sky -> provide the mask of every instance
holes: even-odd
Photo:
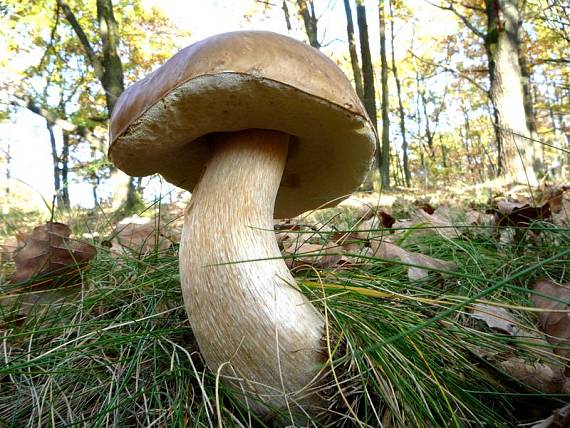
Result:
[[[304,39],[304,30],[301,23],[292,18],[293,31],[288,34],[283,13],[280,7],[273,7],[264,15],[260,13],[262,6],[253,9],[253,0],[143,0],[146,6],[156,6],[162,9],[180,30],[190,30],[191,36],[186,40],[180,40],[180,47],[222,32],[247,29],[274,31],[292,36],[299,39]],[[0,148],[6,150],[9,144],[11,155],[11,175],[18,183],[16,187],[30,199],[25,202],[31,206],[47,209],[45,201],[51,201],[53,192],[53,175],[50,150],[49,138],[44,119],[22,108],[6,123],[0,123]],[[346,29],[346,19],[342,0],[316,1],[319,23],[319,33],[324,52],[331,56],[347,56]],[[427,34],[448,33],[454,30],[454,25],[449,25],[453,20],[421,1],[420,13],[424,15],[421,19],[421,29],[412,29]],[[373,58],[379,58],[377,10],[376,2],[367,2],[369,37]],[[93,205],[91,189],[89,185],[73,180],[70,190],[72,205],[79,205],[89,207]],[[149,201],[157,197],[157,193],[171,190],[158,179],[145,182],[147,189],[145,196]],[[411,36],[412,24],[401,29],[397,37],[404,44]],[[32,63],[37,60],[37,54],[18,59],[22,63],[14,67],[21,68],[26,63]],[[101,196],[109,195],[110,189],[103,186],[98,190]],[[5,175],[5,168],[0,167],[0,183]],[[247,20],[246,15],[252,10],[256,12]],[[57,131],[58,144],[61,144],[61,135]],[[445,26],[441,24],[444,19],[448,22]],[[357,19],[353,10],[353,20]]]

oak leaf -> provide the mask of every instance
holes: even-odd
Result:
[[[386,259],[399,259],[404,263],[414,265],[408,268],[408,278],[411,280],[417,280],[422,279],[428,276],[428,270],[433,269],[451,271],[457,269],[454,262],[440,260],[426,255],[408,251],[392,243],[382,240],[371,240],[370,246],[375,257]]]
[[[543,309],[539,314],[539,321],[541,328],[547,335],[548,342],[559,347],[553,349],[556,354],[566,359],[570,358],[570,284],[558,284],[552,281],[545,279],[541,279],[534,284],[533,290],[541,294],[532,293],[531,300],[535,307]],[[567,375],[570,374],[570,368],[566,368]]]
[[[35,290],[49,288],[73,281],[82,269],[86,267],[89,261],[95,257],[96,253],[95,247],[85,242],[78,241],[70,238],[71,231],[69,227],[61,223],[48,222],[33,229],[32,233],[24,238],[25,246],[18,251],[13,258],[16,266],[16,271],[12,283],[18,283],[34,279],[38,280],[34,285]]]

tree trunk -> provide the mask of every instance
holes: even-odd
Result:
[[[311,46],[319,50],[321,46],[318,40],[317,21],[314,8],[313,0],[297,0],[298,10],[302,17],[309,42]]]
[[[103,43],[103,71],[101,81],[102,85],[105,90],[107,108],[110,115],[119,96],[124,90],[124,79],[121,59],[118,54],[119,37],[118,30],[118,26],[114,16],[112,0],[97,0],[97,15],[100,35]]]
[[[530,155],[535,173],[543,172],[544,168],[544,164],[543,147],[540,143],[537,126],[537,120],[534,108],[534,102],[532,94],[531,77],[531,73],[526,56],[519,45],[519,64],[521,72],[523,92],[524,107],[527,127],[530,133],[531,140],[529,141]]]
[[[418,72],[416,72],[416,84],[418,93],[421,103],[423,113],[425,120],[425,132],[426,142],[428,147],[430,159],[435,160],[434,139],[434,133],[430,126],[430,119],[429,115],[427,111],[427,99],[424,88],[421,86],[420,82],[421,78]]]
[[[286,26],[288,31],[291,31],[292,29],[289,10],[287,4],[287,0],[283,0],[282,4],[282,8],[284,15],[284,16],[286,22]]]
[[[361,51],[363,83],[363,104],[372,122],[375,129],[377,128],[377,115],[375,99],[374,77],[369,44],[368,30],[364,0],[356,0],[357,21],[359,29],[359,35]]]
[[[486,0],[487,28],[485,44],[489,60],[489,69],[491,80],[491,98],[497,115],[498,129],[502,146],[506,171],[514,176],[517,181],[533,185],[537,183],[533,165],[528,153],[530,133],[527,125],[524,104],[522,77],[519,60],[519,40],[520,12],[516,0]]]
[[[381,77],[382,99],[381,105],[382,123],[382,144],[380,171],[383,188],[390,188],[390,156],[389,133],[389,104],[388,81],[388,69],[386,53],[386,38],[385,29],[386,25],[385,14],[385,7],[384,0],[379,0],[379,21],[380,43],[381,69]]]
[[[442,164],[443,168],[447,168],[448,167],[447,162],[447,151],[445,145],[444,145],[440,133],[439,139],[440,147],[442,158]]]
[[[6,179],[5,190],[5,196],[7,199],[10,195],[11,191],[10,187],[11,173],[11,147],[10,140],[8,140],[6,150],[4,151],[6,158],[6,170],[5,175]],[[8,204],[5,205],[8,206]]]
[[[394,38],[394,17],[392,1],[390,0],[389,5],[390,16],[391,44],[391,52],[392,70],[396,85],[398,102],[399,122],[402,139],[402,160],[406,187],[411,187],[411,175],[409,166],[408,149],[408,144],[406,134],[405,119],[405,115],[401,93],[401,83],[399,78],[395,59]]]
[[[63,205],[61,190],[61,180],[59,162],[59,158],[57,150],[56,141],[54,132],[53,128],[54,126],[53,122],[46,121],[46,125],[49,135],[51,150],[53,169],[54,190],[54,194],[56,198],[56,203],[58,207],[63,207],[64,203]]]
[[[359,30],[359,37],[361,50],[363,85],[363,104],[375,129],[377,129],[377,115],[375,97],[374,75],[369,44],[369,40],[365,6],[363,0],[356,0],[357,21]],[[377,145],[375,159],[377,168],[379,169],[382,161],[378,138],[375,144]]]
[[[61,192],[61,197],[62,205],[66,208],[70,208],[69,184],[68,180],[69,164],[69,140],[70,136],[68,132],[63,131],[63,141],[62,152],[60,157],[61,169],[60,167],[61,185],[62,183]]]
[[[360,66],[356,48],[356,44],[354,34],[354,27],[350,2],[349,0],[344,0],[344,7],[347,20],[347,34],[351,64],[354,78],[355,88],[358,96],[362,101],[364,98],[362,76]]]
[[[106,108],[110,117],[116,101],[124,89],[124,77],[122,63],[119,54],[119,38],[118,25],[114,17],[112,0],[97,0],[97,16],[99,27],[99,35],[103,43],[103,58],[98,57],[86,34],[68,4],[63,0],[57,0],[67,20],[78,37],[88,62],[92,65],[96,75],[101,84],[106,96]],[[136,193],[133,178],[126,179],[126,175],[112,167],[111,172],[111,179],[114,192],[112,198],[112,205],[115,209],[120,206],[128,212],[136,207],[131,203],[140,199]]]

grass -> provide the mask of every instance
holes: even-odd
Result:
[[[433,272],[425,280],[409,281],[406,264],[369,257],[366,264],[345,269],[310,269],[294,273],[303,290],[326,315],[331,364],[335,374],[323,388],[331,404],[323,420],[310,426],[460,427],[475,426],[510,427],[545,417],[568,401],[568,395],[542,392],[514,377],[500,363],[515,356],[529,362],[557,362],[548,344],[493,331],[469,315],[473,304],[482,300],[508,306],[519,327],[538,335],[536,312],[529,311],[529,288],[538,277],[549,277],[561,282],[569,282],[570,235],[567,230],[544,222],[532,225],[540,233],[507,243],[473,233],[468,239],[452,239],[437,235],[407,236],[402,245],[407,249],[457,263],[457,272]],[[5,303],[17,285],[2,285],[4,303],[0,308],[0,426],[13,427],[40,426],[152,426],[227,427],[272,426],[239,408],[234,395],[205,368],[182,305],[176,247],[142,256],[134,255],[114,256],[102,245],[95,261],[59,303],[55,292],[49,292],[41,305],[26,306],[26,293],[10,304]],[[351,224],[343,212],[343,224]]]

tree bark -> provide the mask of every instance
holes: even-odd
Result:
[[[544,168],[544,164],[543,147],[540,143],[539,139],[536,114],[534,107],[534,102],[532,94],[531,71],[525,54],[520,44],[519,43],[518,55],[522,81],[523,93],[523,98],[525,114],[527,127],[530,133],[531,139],[529,143],[530,155],[535,173],[543,172]]]
[[[282,8],[284,15],[284,16],[286,22],[286,26],[288,31],[291,31],[292,29],[289,10],[287,4],[287,0],[283,0],[282,4]]]
[[[4,152],[6,161],[6,167],[5,172],[6,182],[4,192],[5,190],[5,196],[7,199],[10,195],[11,191],[10,185],[11,175],[11,147],[10,140],[8,140],[6,150],[2,149],[0,149]],[[8,206],[7,203],[6,206]]]
[[[369,44],[368,30],[364,0],[356,0],[357,23],[358,23],[362,63],[363,89],[363,102],[366,110],[372,122],[375,129],[377,128],[377,115],[375,99],[374,75]]]
[[[370,50],[369,41],[368,30],[364,0],[356,0],[357,21],[359,30],[359,37],[361,50],[363,85],[363,104],[375,129],[377,129],[377,117],[373,69]],[[381,152],[377,138],[376,144],[377,148],[375,158],[377,168],[379,169],[382,161],[381,156]]]
[[[319,50],[321,46],[318,40],[317,18],[316,18],[313,0],[297,0],[298,10],[302,17],[309,42],[311,46]]]
[[[434,138],[434,134],[435,134],[432,130],[430,126],[430,119],[429,115],[427,111],[427,100],[424,89],[419,92],[421,98],[424,117],[425,117],[425,132],[426,140],[429,151],[430,159],[435,160]],[[418,90],[420,87],[420,83],[419,85],[420,80],[418,75],[417,80]]]
[[[46,125],[49,135],[51,150],[53,170],[54,190],[54,194],[56,198],[56,203],[58,207],[63,207],[63,204],[61,190],[61,182],[59,162],[59,155],[58,157],[55,135],[53,128],[55,123],[46,120]]]
[[[406,187],[411,187],[411,174],[409,166],[408,145],[406,134],[405,119],[405,115],[401,93],[401,83],[398,74],[394,50],[394,18],[392,1],[390,0],[389,4],[390,18],[391,26],[390,24],[391,34],[391,49],[392,71],[395,80],[397,92],[400,131],[402,138],[402,152],[403,172],[404,174]]]
[[[65,208],[70,208],[69,183],[68,179],[69,165],[69,157],[70,137],[69,132],[63,131],[63,141],[62,150],[60,158],[61,168],[60,166],[61,184],[61,199],[62,203]]]
[[[530,143],[530,136],[524,106],[524,99],[522,77],[519,60],[519,39],[520,11],[516,0],[486,0],[487,26],[487,33],[485,39],[485,45],[489,60],[489,69],[491,80],[491,99],[496,110],[499,139],[503,150],[503,158],[506,171],[514,176],[517,181],[533,185],[537,184],[536,176],[532,162],[528,155]]]
[[[124,76],[122,66],[122,62],[118,53],[119,49],[119,37],[118,26],[114,16],[112,0],[97,0],[97,16],[99,27],[99,32],[103,45],[103,54],[102,59],[96,54],[85,32],[69,6],[64,0],[57,0],[58,6],[62,9],[67,20],[78,37],[87,59],[92,66],[99,81],[105,93],[107,111],[110,117],[117,99],[124,90]],[[113,194],[112,207],[122,206],[127,212],[136,208],[132,203],[140,198],[135,193],[134,178],[126,179],[121,172],[112,167],[111,180],[118,179],[113,186],[116,190]],[[125,186],[122,190],[119,186]]]
[[[381,77],[382,99],[381,105],[382,123],[382,144],[380,171],[383,188],[390,188],[390,156],[389,133],[389,104],[388,81],[388,69],[386,53],[386,38],[385,29],[386,25],[385,14],[385,5],[384,0],[379,0],[379,21],[380,43],[381,69]]]
[[[101,81],[102,85],[105,90],[107,108],[110,115],[119,96],[124,90],[124,78],[122,64],[121,60],[118,54],[119,36],[117,23],[114,16],[112,0],[97,0],[97,15],[99,26],[99,30],[103,46],[103,71]]]
[[[349,0],[343,0],[345,12],[347,20],[347,34],[351,64],[352,69],[354,78],[355,87],[357,94],[362,101],[364,97],[363,89],[362,75],[359,63],[354,33],[354,27],[350,2]]]

